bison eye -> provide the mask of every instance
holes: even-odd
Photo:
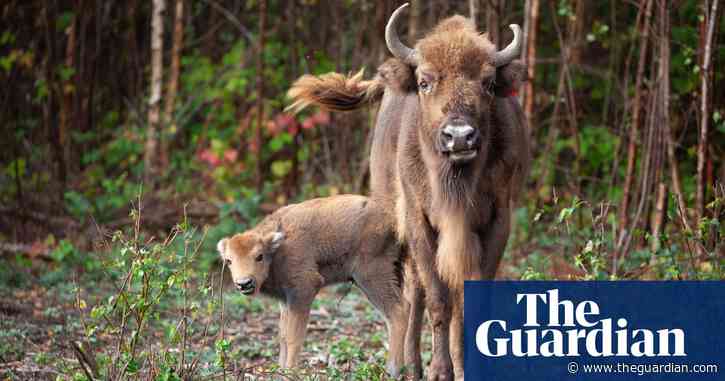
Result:
[[[261,262],[263,259],[263,254],[259,254],[255,259],[256,262]]]
[[[419,87],[420,91],[424,93],[428,93],[430,90],[430,85],[427,81],[423,80],[422,79],[419,83]]]

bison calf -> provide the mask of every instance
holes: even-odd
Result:
[[[387,324],[389,344],[388,372],[394,376],[398,375],[403,364],[403,342],[407,328],[408,304],[401,297],[403,251],[397,242],[392,224],[381,209],[366,197],[347,195],[310,200],[285,207],[268,216],[253,229],[218,241],[218,251],[230,270],[236,287],[245,295],[264,294],[281,300],[279,365],[292,368],[297,362],[304,338],[312,301],[322,287],[337,283],[352,281],[363,291],[373,305],[383,313]]]

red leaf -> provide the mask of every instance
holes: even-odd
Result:
[[[238,157],[238,151],[234,149],[229,149],[224,152],[224,159],[227,161],[232,163],[236,161]]]

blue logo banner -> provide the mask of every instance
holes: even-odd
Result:
[[[725,380],[725,281],[706,282],[686,281],[675,282],[651,281],[581,282],[478,281],[465,283],[464,325],[465,329],[465,380],[533,380],[540,381],[615,380]]]

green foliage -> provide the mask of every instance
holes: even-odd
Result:
[[[22,346],[15,344],[23,339],[23,332],[18,329],[4,329],[0,331],[0,357],[8,362],[21,360],[25,355],[25,350]]]
[[[83,220],[91,216],[95,217],[99,222],[104,222],[115,215],[121,210],[127,207],[139,192],[140,186],[132,182],[127,181],[127,173],[123,173],[115,178],[99,178],[100,187],[88,190],[84,193],[73,191],[69,191],[65,193],[66,206],[69,212],[79,220]]]
[[[370,359],[361,347],[346,338],[342,338],[334,343],[330,349],[330,354],[332,366],[326,368],[326,374],[330,379],[337,380],[353,380],[357,381],[378,380],[386,380],[390,379],[386,372],[384,365],[384,356],[374,356]],[[344,369],[353,369],[350,371],[344,371]],[[350,366],[353,364],[357,364],[357,366]]]
[[[722,279],[725,260],[718,255],[715,248],[709,251],[707,242],[717,237],[722,237],[725,229],[717,218],[703,218],[695,231],[682,240],[675,240],[666,232],[655,238],[647,231],[638,230],[633,233],[636,239],[643,239],[647,245],[636,249],[624,258],[615,258],[618,242],[616,213],[609,203],[592,204],[574,197],[568,200],[554,198],[552,203],[542,204],[531,217],[527,208],[519,208],[514,215],[516,228],[504,258],[512,265],[505,271],[510,271],[512,277],[525,280],[566,279],[589,280],[644,279]],[[725,204],[725,197],[716,197],[709,207],[716,216],[720,206]],[[519,257],[520,248],[528,246],[530,242],[536,242],[536,249]],[[705,256],[699,261],[693,260],[699,248],[705,250]],[[676,212],[672,209],[670,218],[674,218]],[[559,269],[554,271],[555,262]]]
[[[76,249],[69,240],[64,239],[60,241],[57,247],[50,253],[50,257],[54,260],[58,262],[62,262],[71,258],[78,258],[78,253]]]
[[[104,379],[119,379],[147,372],[149,364],[158,369],[157,379],[178,380],[182,374],[190,375],[199,372],[208,372],[225,366],[224,358],[229,349],[229,341],[218,340],[213,350],[215,360],[208,363],[211,367],[195,368],[189,367],[195,357],[205,355],[199,353],[195,354],[189,350],[187,337],[208,331],[194,322],[205,316],[212,316],[220,308],[215,299],[204,299],[204,295],[210,295],[212,285],[197,281],[206,277],[205,273],[199,273],[197,260],[206,235],[183,221],[162,241],[145,240],[137,229],[128,234],[119,231],[114,234],[112,254],[105,266],[107,273],[113,276],[116,291],[106,298],[100,300],[87,312],[85,328],[86,339],[91,343],[111,342],[118,351],[97,353],[97,362],[106,366],[98,370]],[[180,356],[156,356],[154,352],[147,349],[147,341],[158,328],[166,332],[162,343],[154,343],[168,349],[174,348],[180,351]],[[181,305],[178,316],[170,315],[171,309]],[[135,211],[131,215],[135,221],[142,217]],[[61,245],[57,252],[67,252],[66,245]],[[186,364],[184,370],[177,367],[182,361]]]

